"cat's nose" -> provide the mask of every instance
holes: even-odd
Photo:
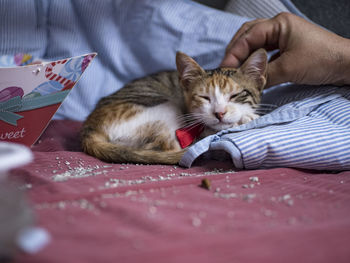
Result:
[[[216,118],[220,121],[222,121],[223,118],[226,112],[215,112],[214,114]]]

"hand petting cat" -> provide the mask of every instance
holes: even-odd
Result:
[[[279,53],[271,59],[268,65],[267,78],[267,87],[286,82],[292,82],[300,84],[326,84],[345,85],[350,84],[350,40],[342,37],[326,30],[293,14],[287,13],[282,13],[270,19],[258,19],[245,23],[238,31],[227,46],[226,53],[221,65],[225,67],[238,67],[254,51],[260,48],[264,48],[269,51],[279,49]]]

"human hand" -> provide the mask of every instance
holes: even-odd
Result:
[[[237,32],[230,42],[226,49],[226,53],[221,65],[223,67],[237,67],[254,51],[259,48],[264,48],[269,51],[270,50],[279,49],[277,56],[272,58],[269,64],[267,74],[267,87],[285,82],[292,82],[300,84],[332,84],[341,85],[350,84],[350,40],[339,36],[326,30],[295,15],[288,13],[282,13],[270,19],[258,19],[245,23]]]

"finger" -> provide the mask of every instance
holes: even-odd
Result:
[[[245,22],[235,34],[229,43],[226,49],[227,50],[229,50],[238,38],[239,39],[244,34],[248,32],[252,26],[263,21],[268,20],[266,19],[257,19],[247,22]]]
[[[278,48],[279,43],[278,43],[280,31],[280,28],[278,24],[274,19],[269,19],[253,25],[248,31],[235,41],[231,47],[227,51],[224,59],[222,63],[224,66],[233,61],[238,61],[241,63],[246,60],[251,53],[255,50],[259,48],[264,48],[268,50]]]

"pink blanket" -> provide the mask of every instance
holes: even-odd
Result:
[[[42,251],[34,255],[20,254],[15,262],[51,263],[108,262],[246,262],[338,262],[350,262],[350,172],[323,173],[285,168],[236,172],[230,163],[212,161],[199,163],[189,170],[175,166],[116,164],[105,163],[81,152],[78,133],[82,123],[70,121],[53,121],[33,149],[35,158],[33,163],[11,173],[12,178],[20,178],[37,217],[37,224],[47,229],[53,239]],[[211,184],[209,190],[199,186],[205,177]]]

